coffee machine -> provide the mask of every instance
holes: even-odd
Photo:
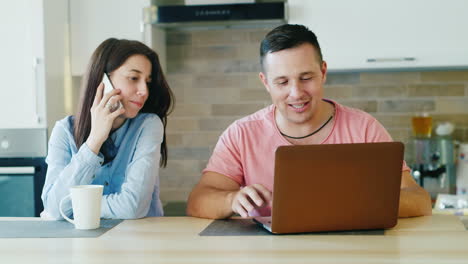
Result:
[[[455,161],[454,142],[450,136],[437,136],[430,138],[412,137],[407,145],[406,161],[412,170],[412,175],[417,182],[431,194],[431,198],[435,199],[438,193],[452,194],[456,194],[456,174]]]

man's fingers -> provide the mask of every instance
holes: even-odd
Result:
[[[246,189],[245,187],[243,191],[248,195],[248,196],[256,205],[260,207],[264,205],[266,201],[258,194],[257,189],[248,187]]]
[[[258,193],[262,195],[263,199],[266,203],[269,203],[272,199],[272,193],[267,188],[260,184],[255,184],[251,186],[256,189]]]
[[[255,184],[253,185],[247,186],[243,188],[236,194],[232,204],[232,209],[243,217],[248,217],[250,212],[259,207],[263,207],[269,205],[271,202],[272,197],[272,193],[266,188],[260,184]]]
[[[238,213],[241,217],[248,217],[248,213],[238,202],[234,207],[234,212]]]
[[[244,195],[239,195],[238,200],[239,204],[248,212],[252,211],[255,207],[254,207],[249,199]]]

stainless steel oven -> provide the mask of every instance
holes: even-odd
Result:
[[[0,129],[0,216],[10,216],[14,217],[33,216],[38,216],[43,209],[41,198],[41,194],[44,183],[47,167],[45,163],[45,159],[47,148],[47,133],[46,129],[40,128],[33,128],[29,129]]]

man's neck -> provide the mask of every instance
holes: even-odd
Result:
[[[321,100],[318,107],[311,117],[307,122],[301,123],[295,123],[283,117],[277,107],[275,114],[275,120],[278,128],[285,137],[303,137],[315,132],[318,134],[324,128],[328,125],[327,121],[331,121],[330,118],[334,113],[334,104],[329,102]]]

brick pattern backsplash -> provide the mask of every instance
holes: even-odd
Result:
[[[169,152],[168,167],[161,171],[161,197],[163,201],[178,200],[186,200],[190,191],[199,179],[219,136],[230,123],[271,103],[269,95],[258,78],[259,66],[259,44],[269,29],[221,29],[213,30],[167,31],[168,81],[176,96],[176,110],[170,115],[167,133]],[[456,125],[455,138],[461,141],[468,141],[468,71],[434,71],[416,72],[393,72],[332,73],[328,75],[325,91],[325,96],[340,103],[367,111],[374,116],[384,125],[395,140],[407,142],[411,134],[411,114],[424,109],[433,116],[435,124],[441,121],[451,121]]]

